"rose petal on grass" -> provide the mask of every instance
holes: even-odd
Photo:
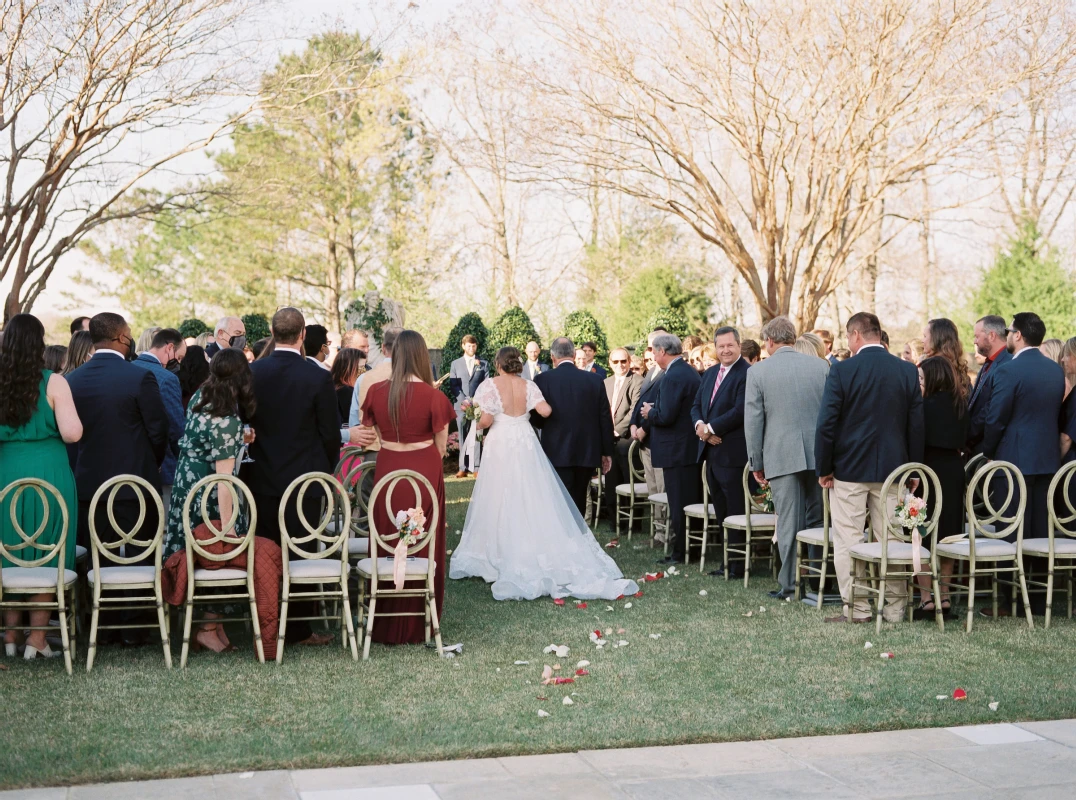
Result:
[[[609,628],[607,629],[606,629],[604,634],[606,637],[610,636],[613,632],[613,628]]]
[[[741,615],[744,617],[751,617],[755,616],[753,611],[749,611]]]
[[[759,613],[766,613],[766,609],[767,610],[764,606],[760,606],[759,611]]]
[[[628,609],[632,608],[633,604],[630,602],[626,603],[625,602],[624,609]]]
[[[514,665],[518,666],[523,665],[529,665],[530,662],[525,660],[518,660],[514,662]]]
[[[629,645],[629,642],[625,640],[619,640],[618,645],[620,647],[624,647]]]
[[[580,660],[576,665],[578,669],[581,669],[590,666],[591,662],[587,660]]]
[[[872,643],[868,641],[864,645],[864,649],[870,649],[873,647]]]
[[[555,598],[553,601],[554,605],[560,606],[564,606],[566,601],[562,598]]]
[[[583,669],[577,669],[575,673],[577,677],[588,676],[591,674],[587,670]]]
[[[562,669],[561,665],[555,663],[552,667],[553,671],[558,671]]]
[[[540,717],[550,717],[551,715],[547,712],[543,710],[539,709],[536,714]]]
[[[649,634],[649,636],[650,640],[651,639],[657,640],[655,639],[660,639],[662,634],[658,633],[653,633]]]
[[[967,695],[966,691],[961,688],[957,688],[953,690],[952,696],[954,700],[962,701],[967,700]]]
[[[562,701],[563,706],[569,706],[574,704],[574,702],[570,696],[565,696]]]
[[[950,699],[949,695],[936,695],[936,700],[948,700]]]
[[[547,683],[552,677],[553,671],[551,666],[545,665],[543,669],[542,678],[543,685]]]
[[[999,702],[995,701],[994,702],[990,702],[988,705],[991,711],[997,711],[999,707]]]
[[[582,610],[587,608],[587,604],[586,602],[576,603],[576,608]]]
[[[704,597],[708,595],[708,592],[705,590],[700,590],[698,595]]]
[[[606,549],[614,549],[619,548],[620,545],[618,539],[614,538],[608,542],[605,546]]]
[[[542,696],[540,695],[536,697],[537,700],[542,701],[547,701],[549,697]]]
[[[639,598],[643,597],[644,593],[642,589],[634,594],[634,597]]]

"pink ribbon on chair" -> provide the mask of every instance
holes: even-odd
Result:
[[[404,536],[401,534],[400,538],[394,549],[393,562],[393,578],[396,590],[402,590],[405,581],[407,554],[408,547],[404,540]]]
[[[913,568],[916,573],[921,573],[921,555],[922,537],[918,527],[912,528],[912,544],[913,546],[912,557]]]

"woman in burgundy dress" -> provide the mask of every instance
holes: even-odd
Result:
[[[426,343],[418,332],[406,330],[400,333],[393,347],[391,379],[371,386],[362,407],[363,426],[377,428],[382,444],[375,472],[375,481],[396,470],[412,470],[425,476],[434,489],[435,497],[422,496],[421,504],[427,520],[432,520],[435,503],[438,521],[433,558],[436,563],[435,589],[438,618],[443,622],[444,573],[447,569],[445,525],[445,495],[442,460],[446,450],[449,422],[456,417],[450,400],[433,386],[432,372]],[[418,616],[396,617],[376,617],[373,630],[373,640],[382,643],[421,643],[425,641],[424,603],[420,597],[379,600],[377,611],[382,613],[417,612]],[[420,505],[410,487],[400,482],[393,491],[392,513]],[[380,499],[373,511],[378,531],[392,532],[396,527]],[[423,558],[431,557],[427,548],[413,555]],[[391,557],[391,550],[383,550],[377,555]]]

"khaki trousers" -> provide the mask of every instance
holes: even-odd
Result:
[[[648,447],[643,447],[638,450],[643,467],[645,481],[649,495],[665,492],[664,474],[661,468],[656,468],[652,466],[650,451]],[[667,506],[654,505],[655,518],[656,522],[664,522],[667,514]]]
[[[896,504],[896,493],[883,500],[881,495],[882,483],[857,483],[835,480],[830,495],[834,563],[846,616],[850,614],[848,604],[852,579],[852,561],[849,550],[862,541],[868,508],[870,512],[873,541],[882,541],[884,527]],[[907,581],[891,580],[885,582],[884,620],[897,623],[903,618],[907,600]],[[851,618],[868,618],[872,615],[868,595],[857,592],[855,606],[851,611]],[[862,578],[866,573],[866,564],[856,561],[856,576]]]

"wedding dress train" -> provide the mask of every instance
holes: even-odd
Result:
[[[495,381],[487,380],[479,388],[474,401],[495,419],[483,442],[483,461],[467,514],[461,542],[451,557],[450,578],[480,577],[492,584],[493,598],[529,600],[548,595],[557,598],[570,595],[580,599],[612,599],[639,591],[636,582],[626,579],[592,534],[545,455],[526,414],[516,417],[505,415]],[[526,382],[528,413],[544,398],[533,382]]]

